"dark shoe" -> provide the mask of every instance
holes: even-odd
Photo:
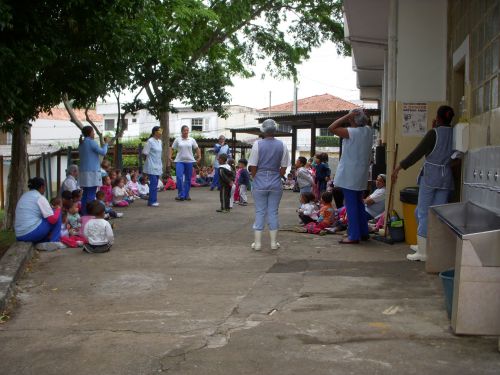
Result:
[[[210,187],[210,191],[213,191],[214,189],[214,187]]]
[[[221,213],[225,211],[226,210],[220,209],[218,209],[215,211]]]
[[[192,198],[188,197],[184,199],[187,201],[191,201],[191,199]]]
[[[351,240],[348,238],[344,238],[346,239],[343,239],[337,242],[339,242],[339,244],[359,244],[359,240]]]
[[[184,198],[178,197],[176,197],[175,200],[178,201],[184,201]]]
[[[368,235],[364,235],[360,237],[362,238],[361,239],[362,241],[366,241],[370,240],[370,236]]]

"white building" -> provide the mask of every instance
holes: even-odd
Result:
[[[194,112],[190,107],[177,108],[178,113],[170,113],[169,117],[171,136],[174,137],[180,135],[181,127],[185,125],[189,126],[190,131],[200,134],[206,138],[215,138],[222,134],[230,138],[229,129],[257,126],[256,118],[259,118],[259,113],[256,109],[244,106],[236,105],[231,105],[226,108],[228,115],[226,119],[219,117],[215,111]],[[124,133],[124,139],[138,137],[142,134],[150,134],[152,127],[160,125],[158,120],[146,110],[140,110],[134,115],[128,114],[125,119],[127,123],[127,129]],[[114,133],[118,117],[117,103],[98,103],[96,109],[98,114],[103,116],[104,132]]]

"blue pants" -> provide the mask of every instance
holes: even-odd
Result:
[[[184,199],[188,198],[190,190],[191,184],[191,180],[193,168],[193,162],[176,162],[176,181],[178,192],[178,197]]]
[[[50,224],[47,219],[44,218],[38,227],[31,232],[20,237],[16,237],[17,241],[31,242],[35,243],[44,242],[59,242],[61,234],[62,214],[61,212],[57,221],[55,224]]]
[[[159,175],[154,175],[148,174],[150,184],[148,204],[150,207],[152,204],[157,202],[158,184]]]
[[[81,204],[81,210],[83,215],[87,215],[87,203],[94,201],[96,198],[97,185],[92,187],[82,187],[83,190]]]
[[[348,220],[348,236],[351,241],[360,240],[362,236],[368,236],[368,222],[365,209],[365,206],[363,202],[363,191],[358,191],[342,188]]]
[[[269,230],[278,230],[279,226],[279,218],[278,211],[283,192],[282,190],[271,191],[253,190],[252,195],[254,199],[255,211],[255,221],[253,227],[254,230],[263,231],[266,223],[266,216]]]
[[[417,232],[418,236],[427,237],[428,221],[428,211],[430,206],[437,205],[446,204],[448,201],[450,190],[444,189],[438,189],[427,187],[420,183],[419,189],[418,202],[415,212],[418,224]]]
[[[216,187],[219,189],[220,189],[219,175],[218,168],[214,168],[215,172],[214,175],[210,188],[213,189]]]

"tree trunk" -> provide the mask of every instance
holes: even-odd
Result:
[[[160,122],[160,126],[163,131],[162,136],[162,144],[163,150],[162,161],[164,168],[166,176],[170,176],[171,169],[171,165],[169,155],[170,140],[169,117],[169,112],[166,110],[161,110],[159,117]],[[164,108],[168,108],[167,104]]]
[[[14,129],[12,134],[11,159],[11,164],[8,177],[7,190],[7,203],[5,219],[5,229],[12,230],[14,226],[15,214],[15,210],[19,199],[26,189],[28,161],[27,140],[29,125],[27,121],[25,123],[17,125]]]

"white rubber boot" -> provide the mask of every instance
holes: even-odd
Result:
[[[417,252],[418,250],[418,244],[414,244],[416,245],[410,245],[410,250],[413,250],[411,251]]]
[[[261,249],[261,245],[262,231],[254,231],[254,241],[251,246],[253,250],[260,251]]]
[[[271,245],[271,249],[273,250],[277,250],[280,246],[279,242],[277,242],[277,236],[278,230],[271,230],[270,233]]]
[[[407,259],[413,261],[421,261],[425,262],[426,260],[426,237],[417,236],[417,248],[416,253],[407,255]]]

